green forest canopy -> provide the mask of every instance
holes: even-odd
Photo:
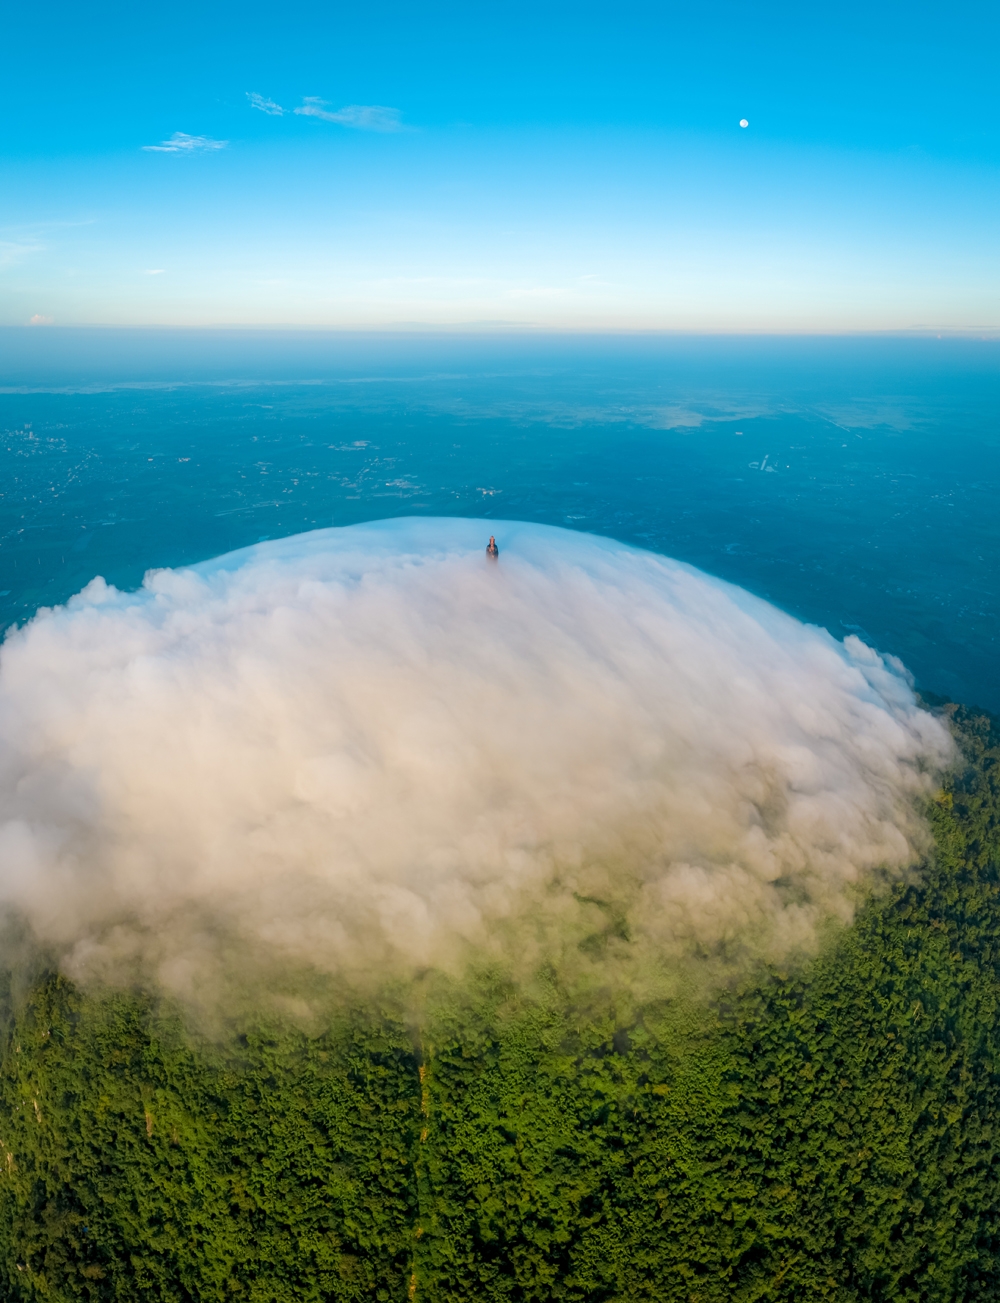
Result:
[[[952,719],[967,762],[931,806],[936,851],[917,879],[873,899],[803,972],[757,971],[719,1000],[634,1007],[625,1001],[576,1008],[553,976],[520,993],[486,974],[460,988],[443,984],[429,995],[419,1027],[391,997],[335,1012],[320,1033],[266,1019],[247,1021],[225,1048],[192,1035],[177,1016],[144,994],[84,993],[56,974],[42,975],[24,995],[8,994],[0,1098],[0,1296],[12,1300],[320,1300],[448,1303],[769,1300],[996,1300],[1000,1295],[1000,736],[988,716],[957,709]]]

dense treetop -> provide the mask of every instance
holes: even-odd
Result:
[[[715,997],[641,1005],[612,991],[581,1006],[551,972],[518,989],[490,972],[461,983],[429,979],[418,1018],[399,995],[339,1005],[320,1029],[249,1017],[222,1042],[188,1031],[177,1014],[142,992],[83,992],[58,975],[44,972],[23,992],[11,974],[0,1084],[0,1295],[11,1300],[366,1300],[446,1303],[777,1300],[994,1300],[1000,1293],[1000,736],[988,716],[952,711],[965,760],[930,808],[936,850],[916,875],[874,895],[811,963],[796,970],[757,969]]]

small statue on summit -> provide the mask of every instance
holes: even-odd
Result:
[[[499,550],[494,536],[491,534],[486,550],[487,557],[495,561],[499,555]]]

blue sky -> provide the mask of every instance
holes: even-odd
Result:
[[[497,324],[589,329],[804,330],[931,329],[994,333],[1000,326],[1000,96],[995,64],[1000,24],[996,4],[686,5],[413,5],[72,6],[63,2],[10,13],[0,57],[6,104],[0,134],[0,323],[368,326]]]

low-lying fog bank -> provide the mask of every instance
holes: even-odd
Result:
[[[0,904],[25,920],[74,977],[142,972],[182,998],[204,997],[232,955],[253,966],[293,961],[354,978],[407,973],[487,955],[522,967],[559,954],[589,953],[609,963],[717,951],[778,956],[810,950],[825,918],[850,918],[858,884],[875,870],[903,871],[927,845],[918,805],[953,752],[947,728],[918,706],[901,666],[850,637],[842,644],[740,590],[666,558],[588,535],[512,522],[412,518],[316,532],[247,549],[187,570],[149,572],[141,591],[122,594],[96,578],[81,594],[9,635],[0,652]],[[491,530],[502,547],[498,563],[483,552]]]

